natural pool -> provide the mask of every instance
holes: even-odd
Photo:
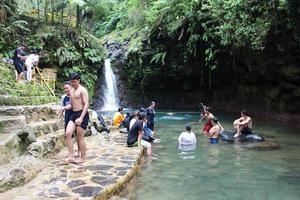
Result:
[[[156,135],[161,139],[161,143],[155,145],[154,152],[158,157],[154,160],[146,160],[144,164],[134,180],[119,196],[131,200],[216,200],[251,199],[260,200],[296,200],[300,199],[300,142],[299,125],[293,125],[276,122],[267,122],[259,121],[254,119],[254,128],[255,132],[260,133],[267,137],[271,138],[280,144],[281,150],[258,150],[248,149],[242,144],[230,144],[222,142],[216,145],[210,144],[207,138],[200,134],[200,130],[203,124],[194,123],[193,130],[197,137],[197,147],[195,151],[191,152],[182,152],[177,149],[177,138],[187,122],[196,122],[199,118],[199,113],[176,113],[172,115],[165,113],[157,113],[156,118]],[[239,116],[227,115],[217,115],[225,129],[232,129],[232,121]]]

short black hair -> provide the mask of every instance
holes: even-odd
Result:
[[[118,109],[118,113],[119,112],[123,110],[123,107],[119,107]]]
[[[140,113],[139,118],[139,120],[142,120],[148,117],[147,116],[145,113]]]
[[[218,121],[218,118],[214,117],[211,119],[214,123],[218,123],[219,119]]]
[[[191,125],[187,124],[186,126],[185,124],[185,128],[188,132],[189,131],[192,129]]]
[[[76,72],[73,73],[72,72],[69,76],[69,79],[72,80],[80,80],[81,76],[80,78],[80,73]]]
[[[70,81],[67,81],[63,82],[63,85],[71,85],[71,82]]]
[[[243,109],[242,108],[241,113],[247,116],[249,116],[249,112],[245,109]]]

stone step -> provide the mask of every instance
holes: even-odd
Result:
[[[100,134],[85,138],[87,145],[87,152],[86,161],[81,164],[67,164],[63,161],[67,153],[67,149],[65,148],[53,158],[43,160],[48,164],[36,176],[32,181],[22,186],[14,188],[5,192],[0,193],[0,200],[46,200],[55,199],[76,200],[109,199],[109,197],[122,189],[130,180],[138,169],[138,164],[143,152],[142,148],[136,147],[128,148],[123,143],[126,139],[126,135],[115,131],[110,133],[109,140],[104,135]],[[122,140],[122,144],[118,143]]]
[[[61,119],[57,119],[53,120],[43,121],[30,123],[25,125],[24,130],[24,132],[28,134],[28,140],[32,142],[34,142],[37,140],[36,138],[49,134],[53,133],[59,130],[64,128],[63,120]]]
[[[28,146],[27,150],[26,155],[30,155],[37,158],[45,158],[50,157],[59,152],[65,145],[65,135],[64,130],[59,130],[54,133],[52,133],[38,137],[36,142],[34,142]]]
[[[2,95],[0,95],[0,105],[10,106],[15,105],[39,105],[54,102],[58,102],[58,98],[54,96],[20,96]]]
[[[19,157],[14,159],[9,163],[1,166],[0,169],[0,195],[2,194],[1,193],[13,188],[24,184],[29,182],[34,179],[41,170],[46,167],[48,163],[46,162],[33,157],[23,155]]]
[[[0,166],[9,162],[14,158],[18,156],[26,151],[26,144],[22,140],[17,134],[1,134],[0,137]]]
[[[33,90],[35,91],[28,89],[23,88],[25,89],[8,88],[6,88],[1,90],[0,91],[0,95],[1,93],[4,94],[10,94],[12,96],[20,96],[18,97],[23,96],[23,97],[28,96],[46,96],[51,94],[47,91],[42,89],[40,90]]]
[[[46,105],[32,106],[0,106],[0,115],[13,116],[24,115],[27,123],[37,122],[41,121],[45,121],[57,118],[59,116],[60,106],[53,104],[44,104]]]
[[[25,116],[21,115],[22,116],[0,116],[0,134],[3,133],[7,133],[11,130],[21,129],[24,128],[25,124],[26,124],[26,120]]]

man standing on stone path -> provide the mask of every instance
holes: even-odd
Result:
[[[84,132],[87,127],[89,119],[88,108],[89,107],[88,100],[88,93],[86,89],[80,83],[80,73],[72,73],[69,77],[71,83],[73,87],[70,92],[71,103],[70,105],[72,109],[72,114],[67,126],[66,131],[66,141],[69,154],[68,158],[64,161],[69,162],[74,162],[81,163],[85,161],[86,145],[84,138]],[[79,145],[80,156],[78,159],[74,160],[73,150],[73,146],[72,135],[76,131],[77,140]]]

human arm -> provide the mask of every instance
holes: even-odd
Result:
[[[182,132],[178,138],[178,144],[180,144],[182,137],[183,133]]]
[[[241,117],[241,118],[236,119],[233,123],[233,125],[238,125],[238,123],[242,122],[240,121],[244,119]]]
[[[84,118],[88,111],[89,106],[88,99],[88,93],[86,89],[84,87],[81,92],[81,95],[83,106],[82,112],[79,118],[77,120],[76,118],[75,124],[80,125],[81,125],[82,122]]]
[[[144,131],[140,130],[138,132],[138,146],[141,147],[141,141],[143,137],[143,132]]]
[[[249,124],[249,123],[251,120],[251,118],[249,117],[246,118],[248,119],[238,122],[237,125],[245,125]]]

